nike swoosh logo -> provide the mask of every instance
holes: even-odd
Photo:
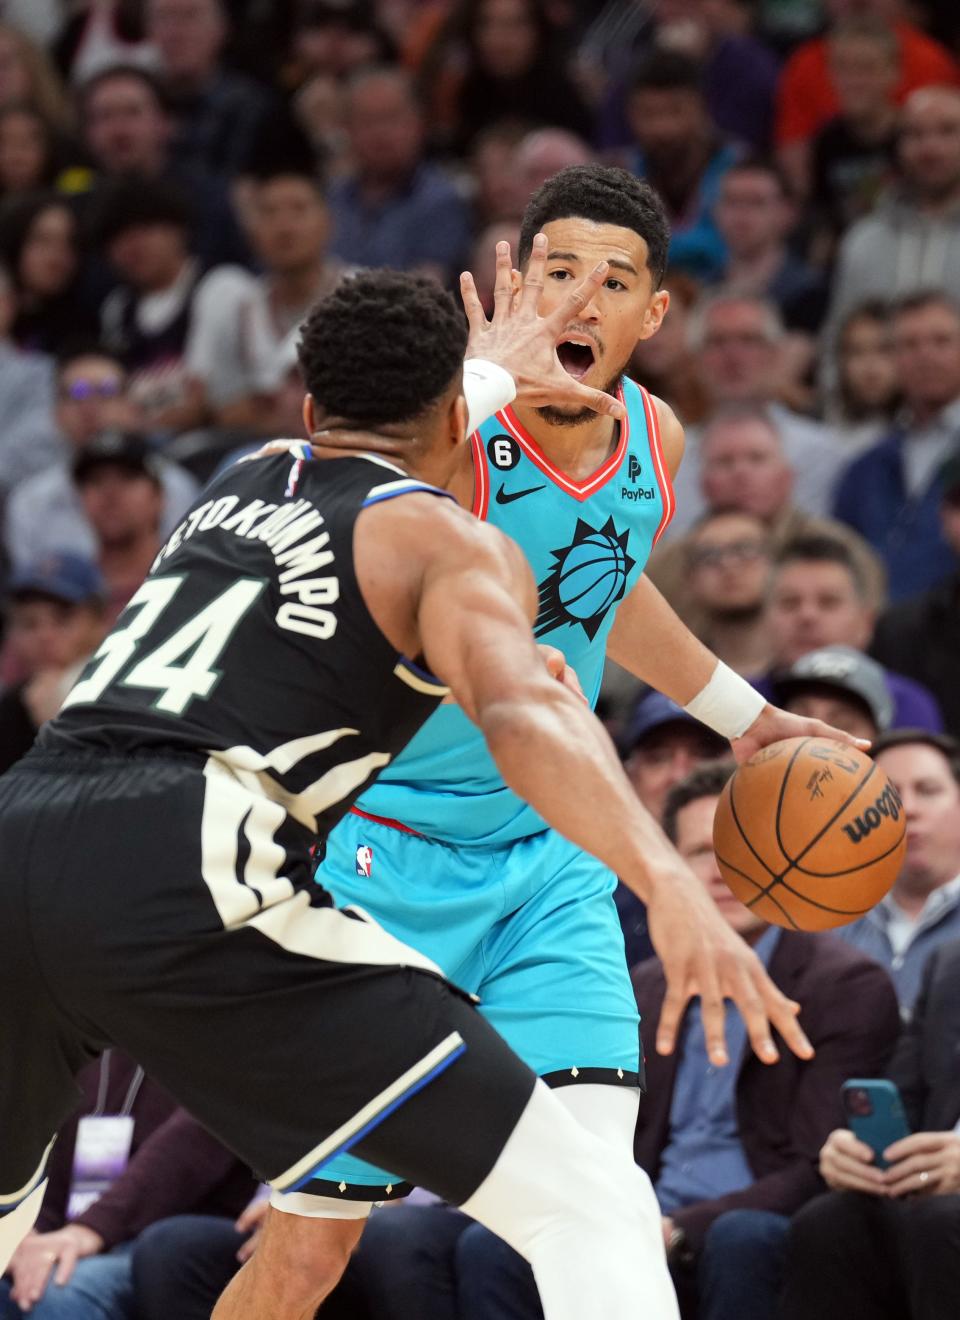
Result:
[[[503,482],[501,484],[495,497],[497,503],[501,505],[506,505],[545,488],[544,485],[519,491],[509,492],[505,491]]]

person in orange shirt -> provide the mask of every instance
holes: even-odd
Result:
[[[780,79],[775,133],[778,155],[783,167],[801,194],[806,190],[810,145],[813,135],[840,110],[831,71],[827,36],[821,35],[802,44],[787,61]],[[924,86],[940,84],[960,85],[960,67],[945,48],[903,18],[903,0],[824,0],[827,17],[831,24],[853,16],[868,16],[891,24],[896,34],[899,50],[900,77],[893,96],[900,105],[912,91]]]

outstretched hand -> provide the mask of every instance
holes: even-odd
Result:
[[[725,1037],[725,1000],[731,1000],[743,1018],[753,1051],[764,1064],[776,1063],[779,1056],[770,1028],[775,1028],[789,1049],[802,1060],[812,1058],[813,1050],[797,1020],[800,1005],[786,997],[772,981],[759,957],[728,925],[699,881],[685,870],[657,886],[648,902],[648,922],[652,942],[663,967],[667,988],[657,1028],[656,1052],[666,1055],[673,1053],[688,1002],[694,996],[700,996],[703,1030],[711,1064],[721,1067],[730,1062]]]
[[[626,411],[618,399],[602,391],[585,386],[564,370],[557,353],[557,344],[567,326],[578,317],[604,283],[609,271],[608,263],[602,262],[547,316],[541,317],[538,310],[544,283],[548,244],[545,234],[535,236],[520,298],[514,298],[510,244],[498,242],[493,316],[489,321],[481,304],[472,274],[464,272],[459,286],[470,329],[466,358],[483,358],[502,366],[515,379],[518,401],[530,407],[570,406],[621,419]]]

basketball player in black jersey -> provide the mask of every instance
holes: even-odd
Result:
[[[107,1044],[122,1046],[276,1189],[294,1190],[336,1153],[349,1148],[462,1206],[532,1260],[548,1320],[631,1314],[629,1241],[647,1226],[629,1168],[577,1124],[424,957],[401,945],[357,911],[338,912],[312,880],[311,850],[449,690],[483,730],[504,777],[550,821],[660,900],[661,930],[686,951],[687,992],[716,997],[721,982],[748,1009],[790,1029],[794,1008],[773,991],[754,957],[732,935],[632,794],[605,733],[584,704],[548,675],[531,637],[537,590],[520,551],[502,535],[461,511],[442,489],[456,464],[468,421],[460,384],[466,332],[452,301],[424,281],[377,273],[346,283],[309,320],[313,450],[234,467],[211,486],[161,551],[151,573],[30,755],[0,782],[0,1271],[36,1218],[50,1140],[76,1103],[75,1073]],[[291,1319],[308,1316],[287,1269],[301,1247],[268,1223],[258,1253],[233,1284],[228,1314]],[[603,267],[529,341],[542,352],[605,276]],[[378,389],[362,396],[337,364],[373,353]],[[344,1259],[360,1229],[346,1221],[333,1240]],[[537,305],[535,261],[526,308]],[[664,1316],[674,1314],[664,1267]]]

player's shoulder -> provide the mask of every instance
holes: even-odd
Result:
[[[669,404],[635,381],[624,378],[624,393],[628,408],[635,412],[642,408],[644,420],[648,429],[655,427],[664,456],[671,475],[675,476],[684,454],[685,438],[682,424]]]

